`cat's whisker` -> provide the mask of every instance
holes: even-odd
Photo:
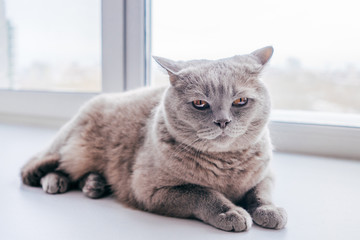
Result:
[[[210,128],[205,128],[198,131],[197,130],[197,135],[199,138],[211,140],[214,139],[220,135],[221,135],[222,131],[218,128],[212,128],[208,127]]]
[[[192,141],[189,143],[188,144],[185,142],[186,140],[182,143],[179,144],[171,155],[170,158],[176,157],[181,153],[188,150],[191,146],[191,145],[195,143],[197,141],[202,139],[197,138],[193,141]],[[180,148],[183,146],[184,146],[184,148]],[[179,150],[181,151],[176,151]]]
[[[197,133],[205,133],[213,131],[213,129],[209,127],[208,128],[204,128],[197,131]]]

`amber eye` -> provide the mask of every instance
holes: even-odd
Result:
[[[194,100],[193,102],[192,100],[192,105],[197,109],[201,110],[205,110],[205,109],[209,108],[209,104],[206,101],[202,100]]]
[[[247,104],[248,100],[248,98],[240,98],[236,99],[234,102],[233,100],[232,106],[239,107],[241,107]]]

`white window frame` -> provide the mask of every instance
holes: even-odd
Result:
[[[146,85],[147,76],[149,76],[150,66],[149,37],[145,34],[150,34],[149,28],[150,20],[149,15],[150,7],[150,0],[102,0],[102,92],[118,92]],[[273,111],[269,125],[275,149],[281,151],[320,155],[347,158],[360,159],[360,119],[358,114],[353,116],[315,113],[306,113],[290,111]],[[0,95],[0,121],[27,122],[59,126],[75,114],[81,105],[96,94],[84,93],[68,93],[1,90]]]

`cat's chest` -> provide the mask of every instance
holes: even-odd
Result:
[[[266,170],[267,162],[265,158],[257,153],[246,152],[207,154],[209,153],[204,153],[188,151],[181,156],[173,156],[170,160],[173,164],[172,169],[176,175],[185,181],[193,184],[197,184],[215,189],[223,193],[230,198],[235,198],[243,194],[258,183],[263,176],[263,172]]]

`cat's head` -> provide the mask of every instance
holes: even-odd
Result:
[[[259,78],[264,66],[272,56],[273,47],[266,47],[245,55],[240,55],[229,58],[217,60],[197,60],[180,62],[158,57],[153,58],[168,72],[171,85],[168,89],[163,100],[166,125],[172,135],[178,140],[199,149],[211,151],[230,151],[246,147],[256,142],[266,126],[270,112],[270,98],[267,90]]]

